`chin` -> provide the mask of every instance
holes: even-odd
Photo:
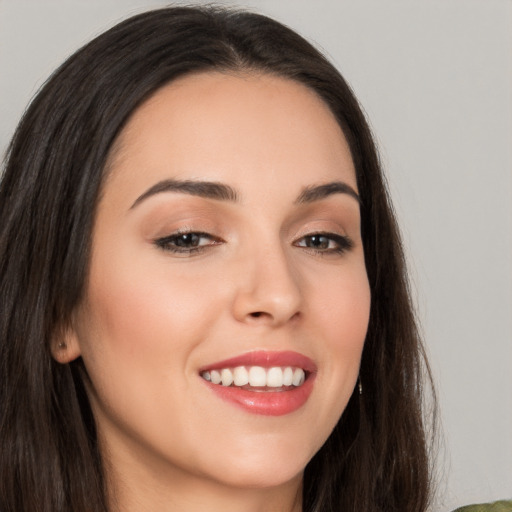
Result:
[[[276,488],[301,479],[304,471],[304,467],[294,471],[287,467],[283,463],[283,468],[278,465],[270,465],[264,468],[261,466],[253,468],[246,467],[242,468],[232,468],[229,473],[223,475],[222,480],[224,484],[234,488],[247,489],[265,489]]]
[[[223,461],[215,463],[215,475],[226,484],[235,488],[251,488],[258,489],[278,487],[301,479],[306,465],[314,454],[308,452],[298,453],[297,446],[290,450],[283,446],[272,449],[271,443],[261,450],[262,443],[254,445],[249,454],[245,450],[235,451],[234,457],[223,457]]]

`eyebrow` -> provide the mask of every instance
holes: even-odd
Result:
[[[157,194],[165,192],[177,192],[215,200],[234,202],[238,202],[239,198],[237,191],[230,186],[222,183],[204,181],[168,179],[158,182],[147,190],[137,198],[130,208],[132,209],[148,198]],[[335,194],[346,194],[352,197],[360,204],[360,198],[356,191],[348,184],[340,181],[325,184],[308,186],[302,191],[294,202],[296,204],[306,204],[321,200]]]
[[[297,198],[295,202],[297,204],[306,204],[321,200],[335,194],[346,194],[355,199],[361,205],[361,201],[359,195],[351,186],[344,182],[337,181],[319,185],[306,187]]]
[[[158,182],[147,190],[135,200],[130,209],[132,209],[146,199],[157,194],[165,192],[178,192],[210,199],[234,202],[238,202],[238,195],[235,189],[225,184],[214,182],[186,180],[176,180],[171,179]]]

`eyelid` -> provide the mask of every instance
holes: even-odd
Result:
[[[295,239],[293,243],[294,246],[303,248],[314,253],[324,255],[342,254],[350,250],[354,247],[354,242],[349,236],[334,232],[324,231],[312,231],[301,236]],[[299,245],[299,242],[312,237],[324,237],[336,243],[338,247],[330,248],[318,248]]]
[[[185,228],[181,228],[165,236],[154,239],[153,242],[159,249],[174,254],[189,255],[207,250],[209,248],[220,244],[225,241],[220,237],[207,232],[195,229]],[[176,244],[172,245],[181,237],[187,235],[196,235],[201,238],[206,238],[212,242],[210,243],[187,247]]]

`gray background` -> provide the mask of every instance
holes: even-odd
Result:
[[[444,438],[440,448],[438,464],[440,491],[435,510],[445,510],[472,502],[512,497],[512,45],[512,1],[504,0],[255,0],[239,3],[284,21],[323,48],[351,84],[363,104],[377,136],[410,261],[414,293],[439,392]],[[0,150],[3,154],[24,107],[50,72],[77,47],[125,16],[168,2],[133,0],[0,0]]]

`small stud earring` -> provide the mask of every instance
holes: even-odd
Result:
[[[67,348],[67,346],[65,342],[59,342],[58,347],[61,350],[63,350]]]

